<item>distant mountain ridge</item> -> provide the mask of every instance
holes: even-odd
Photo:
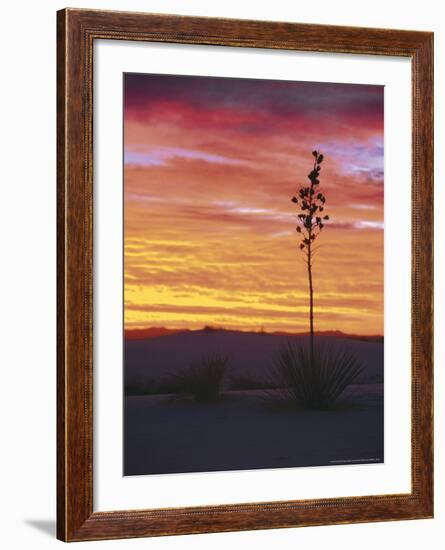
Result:
[[[125,340],[144,340],[183,333],[215,333],[213,332],[228,333],[257,334],[266,334],[284,336],[308,336],[310,332],[299,332],[293,333],[282,331],[267,332],[241,331],[207,326],[202,329],[193,330],[189,329],[171,329],[164,327],[153,327],[142,329],[133,329],[125,330]],[[343,339],[350,339],[368,342],[384,342],[384,336],[380,335],[368,335],[350,334],[337,330],[329,330],[325,331],[317,331],[314,335],[323,336],[328,336]]]
[[[125,340],[137,340],[155,338],[163,336],[185,332],[189,332],[189,329],[170,329],[163,327],[150,327],[152,328],[140,329],[125,330]]]

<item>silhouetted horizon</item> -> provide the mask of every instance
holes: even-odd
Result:
[[[266,330],[261,328],[257,330],[251,329],[237,329],[211,325],[206,325],[199,328],[170,328],[163,326],[154,326],[142,328],[129,329],[125,329],[124,334],[125,340],[130,340],[154,338],[175,334],[190,332],[217,332],[215,331],[249,334],[258,334],[288,336],[309,336],[309,331]],[[384,335],[380,334],[350,333],[339,330],[334,329],[330,330],[325,330],[315,331],[315,335],[324,336],[331,336],[341,338],[364,339],[376,341],[384,339]]]

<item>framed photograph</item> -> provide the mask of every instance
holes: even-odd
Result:
[[[66,9],[58,13],[58,539],[73,541],[425,518],[433,517],[433,320],[433,34],[425,32]]]

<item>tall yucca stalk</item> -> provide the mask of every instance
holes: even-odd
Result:
[[[321,166],[324,157],[319,151],[315,150],[311,152],[314,158],[313,166],[311,172],[307,175],[310,182],[310,186],[303,186],[297,191],[297,195],[292,197],[291,201],[297,205],[298,209],[297,219],[298,223],[296,230],[301,236],[299,247],[305,258],[305,262],[307,266],[309,289],[309,315],[310,337],[310,353],[311,363],[313,363],[314,357],[314,297],[313,274],[312,272],[314,255],[316,251],[314,244],[324,226],[324,222],[329,220],[329,216],[324,213],[326,198],[324,194],[318,191]]]

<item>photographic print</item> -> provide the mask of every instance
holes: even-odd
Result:
[[[384,87],[375,85],[126,73],[124,81],[124,476],[141,475],[382,463],[384,458]]]

